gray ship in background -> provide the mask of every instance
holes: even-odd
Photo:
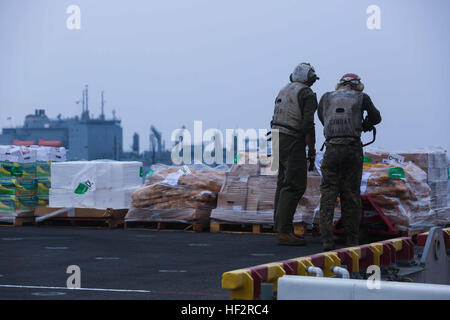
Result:
[[[3,128],[0,137],[0,145],[37,145],[63,147],[67,148],[67,161],[104,159],[128,161],[139,161],[143,163],[144,170],[149,170],[152,165],[157,163],[172,165],[171,151],[166,149],[165,142],[162,138],[162,134],[154,125],[150,125],[149,148],[140,153],[139,142],[140,138],[138,134],[134,133],[130,151],[123,151],[123,130],[121,126],[121,120],[116,118],[114,109],[112,119],[106,119],[104,111],[104,92],[101,93],[101,114],[96,118],[90,115],[89,110],[88,87],[87,84],[82,92],[82,109],[81,116],[76,116],[69,118],[62,118],[61,114],[55,119],[50,119],[46,114],[44,109],[36,109],[34,114],[26,115],[23,127]],[[237,156],[237,140],[234,136],[233,147],[233,156]],[[245,141],[245,151],[250,151],[248,136]],[[224,146],[222,163],[226,163],[226,150]],[[194,159],[194,147],[191,147],[191,159]],[[206,145],[202,144],[202,153]],[[217,165],[215,162],[212,166]]]
[[[139,137],[136,132],[133,137],[132,152],[123,152],[123,131],[120,120],[116,118],[114,110],[112,119],[106,119],[104,112],[104,96],[102,91],[101,98],[101,115],[97,118],[92,118],[89,113],[88,85],[83,89],[82,110],[81,117],[64,118],[60,115],[55,119],[50,119],[46,114],[44,109],[36,109],[34,114],[26,115],[23,127],[3,128],[0,137],[0,145],[27,144],[59,146],[64,147],[68,150],[67,155],[67,160],[90,160],[101,159],[142,161],[145,167],[157,162],[171,164],[170,153],[164,149],[164,143],[161,139],[161,134],[152,125],[151,130],[151,143],[150,150],[142,153],[139,152]]]
[[[35,144],[61,146],[68,149],[67,156],[67,160],[84,160],[105,159],[120,160],[123,150],[122,128],[119,120],[114,118],[109,120],[105,119],[104,112],[103,91],[102,94],[102,114],[96,119],[91,118],[89,114],[88,97],[88,86],[83,90],[82,109],[81,117],[76,116],[72,118],[68,118],[62,119],[61,115],[58,115],[57,119],[50,119],[45,113],[45,109],[37,109],[34,114],[26,115],[23,127],[9,128],[3,128],[0,138],[0,144],[26,144],[32,142]]]

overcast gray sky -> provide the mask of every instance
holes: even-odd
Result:
[[[305,1],[297,0],[173,0],[169,1],[105,0],[0,0],[0,126],[21,125],[26,114],[33,113],[35,108],[42,106],[50,117],[81,114],[81,104],[77,105],[84,84],[89,84],[90,110],[96,117],[100,112],[100,91],[105,90],[107,118],[115,108],[124,129],[124,149],[130,149],[133,132],[141,135],[141,148],[148,149],[150,124],[163,131],[167,147],[172,130],[183,125],[192,130],[194,120],[203,120],[205,128],[219,128],[224,132],[226,128],[268,128],[272,116],[274,99],[297,63],[305,61],[312,63],[321,78],[313,87],[318,96],[333,89],[341,74],[352,72],[360,75],[372,100],[382,113],[383,121],[379,126],[376,146],[396,150],[430,146],[442,146],[449,149],[449,119],[450,24],[449,19],[450,1],[444,0],[348,0],[344,1],[324,0]],[[67,7],[73,4],[81,8],[81,30],[70,30],[66,27]],[[381,12],[381,30],[369,30],[366,25],[368,5],[379,5]],[[317,119],[316,128],[319,149],[323,140],[322,127]],[[370,141],[370,134],[365,134],[363,140]]]

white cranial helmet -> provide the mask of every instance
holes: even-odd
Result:
[[[313,82],[319,79],[315,73],[315,70],[313,66],[312,66],[308,63],[299,63],[294,70],[291,75],[291,81],[296,82],[303,82],[301,83],[309,82]]]

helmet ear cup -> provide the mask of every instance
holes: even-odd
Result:
[[[361,81],[356,87],[356,90],[361,91],[365,90],[364,89],[364,85]]]
[[[294,82],[293,79],[293,74],[291,73],[289,77],[290,81],[293,82]]]

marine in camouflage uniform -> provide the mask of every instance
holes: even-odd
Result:
[[[277,243],[281,245],[305,245],[307,241],[293,233],[293,217],[298,204],[306,189],[307,181],[307,164],[306,145],[308,145],[308,158],[312,159],[315,155],[315,141],[314,114],[317,109],[317,100],[316,95],[310,87],[318,78],[313,68],[308,64],[304,63],[297,66],[290,78],[291,82],[280,91],[275,102],[274,114],[271,123],[271,128],[279,131],[279,148],[278,175],[277,186],[274,203],[274,228],[277,232]]]
[[[371,131],[373,126],[381,122],[380,112],[376,109],[368,95],[362,92],[364,87],[357,75],[347,74],[341,78],[336,91],[325,93],[321,98],[318,109],[318,116],[324,127],[326,151],[321,164],[322,180],[320,188],[321,192],[320,209],[320,231],[324,250],[331,250],[335,248],[332,231],[334,211],[338,195],[340,197],[342,221],[346,238],[347,245],[352,246],[359,245],[359,228],[362,216],[362,207],[360,195],[360,188],[362,176],[363,158],[363,152],[361,140],[361,131]],[[368,114],[364,120],[364,110]]]

